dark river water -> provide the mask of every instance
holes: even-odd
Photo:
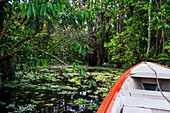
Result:
[[[4,83],[4,86],[2,90],[0,90],[0,113],[6,113],[10,112],[15,113],[21,112],[22,113],[95,113],[100,106],[103,100],[112,87],[116,80],[115,79],[117,75],[121,71],[110,69],[87,69],[86,74],[82,75],[75,73],[69,68],[62,70],[62,72],[57,68],[50,68],[46,69],[41,69],[40,72],[42,73],[36,76],[32,74],[27,74],[29,75],[22,77],[18,76],[16,80],[9,82]]]

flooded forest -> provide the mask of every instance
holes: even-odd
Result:
[[[134,65],[142,61],[148,61],[158,63],[170,67],[170,0],[82,0],[0,0],[0,112],[3,113],[96,113],[105,98],[113,86],[122,74],[128,69]]]

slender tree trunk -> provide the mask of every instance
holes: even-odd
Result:
[[[162,33],[161,37],[163,41],[162,44],[163,44],[162,47],[163,45],[162,49],[162,53],[165,53],[165,48],[164,50],[165,46],[165,37],[163,27],[162,28]],[[162,7],[162,0],[160,0],[160,9],[162,13],[161,5]],[[163,25],[163,18],[161,14],[161,19]]]
[[[162,53],[165,53],[165,40],[164,31],[162,27],[162,36],[163,42]]]
[[[86,54],[86,58],[89,66],[96,66],[97,64],[97,59],[98,61],[97,54],[97,48],[95,45],[94,49],[95,48],[92,54]],[[87,21],[90,25],[90,27],[88,27],[89,35],[90,35],[92,31],[93,33],[93,27],[95,29],[94,31],[96,32],[93,34],[97,33],[97,26],[95,26],[95,28],[93,26],[93,21],[91,21],[88,17]],[[86,3],[88,10],[90,7],[90,0],[87,0],[87,5]],[[93,36],[94,40],[96,40],[96,36],[93,35],[92,38]],[[97,19],[96,17],[96,21],[97,23]],[[89,11],[88,13],[90,13]]]
[[[124,15],[125,11],[124,13],[124,7],[122,3],[121,6],[119,2],[118,4],[118,7],[119,11],[122,11],[122,14],[118,14],[117,17],[118,21],[117,26],[117,33],[120,34],[123,32],[123,23]],[[121,68],[122,66],[122,61],[121,63],[120,59],[116,59],[116,64],[118,68]],[[118,55],[122,53],[122,49],[120,48],[116,51],[116,55]],[[121,42],[121,37],[119,37],[118,40],[118,44],[122,43]]]
[[[155,26],[156,34],[156,48],[155,53],[157,57],[158,54],[158,47],[159,35],[159,31]],[[157,1],[158,0],[155,0],[155,1],[157,5],[157,9],[159,9],[159,5]]]
[[[98,61],[98,65],[100,65],[100,67],[103,63],[104,57],[104,41],[105,27],[106,25],[105,24],[104,13],[101,13],[101,19],[100,28],[101,26],[100,35],[100,41],[97,49]]]
[[[86,56],[88,63],[89,66],[96,66],[97,64],[97,51],[95,50],[94,49],[93,54],[87,54]]]
[[[156,51],[155,52],[157,57],[158,53],[158,42],[159,32],[157,28],[156,31]]]
[[[150,47],[151,33],[150,27],[151,17],[151,9],[149,9],[148,12],[148,21],[149,19],[148,26],[149,30],[148,31],[148,39],[147,52],[146,57],[148,60],[149,56]],[[150,4],[152,1],[153,0],[150,0]]]

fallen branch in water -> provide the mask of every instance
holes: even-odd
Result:
[[[68,66],[66,63],[61,60],[56,56],[49,53],[41,49],[37,48],[37,50],[40,50],[42,52],[55,58],[59,61],[67,66]]]

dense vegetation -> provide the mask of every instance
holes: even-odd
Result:
[[[170,66],[170,11],[170,1],[162,0],[155,0],[151,2],[148,0],[76,0],[0,0],[0,76],[0,88],[2,88],[2,83],[5,83],[10,80],[26,76],[31,72],[35,78],[41,74],[38,70],[41,66],[54,65],[73,65],[73,70],[80,70],[80,76],[84,76],[84,69],[78,65],[101,66],[104,64],[118,68],[128,68],[141,61],[150,61],[160,63],[167,66]]]

